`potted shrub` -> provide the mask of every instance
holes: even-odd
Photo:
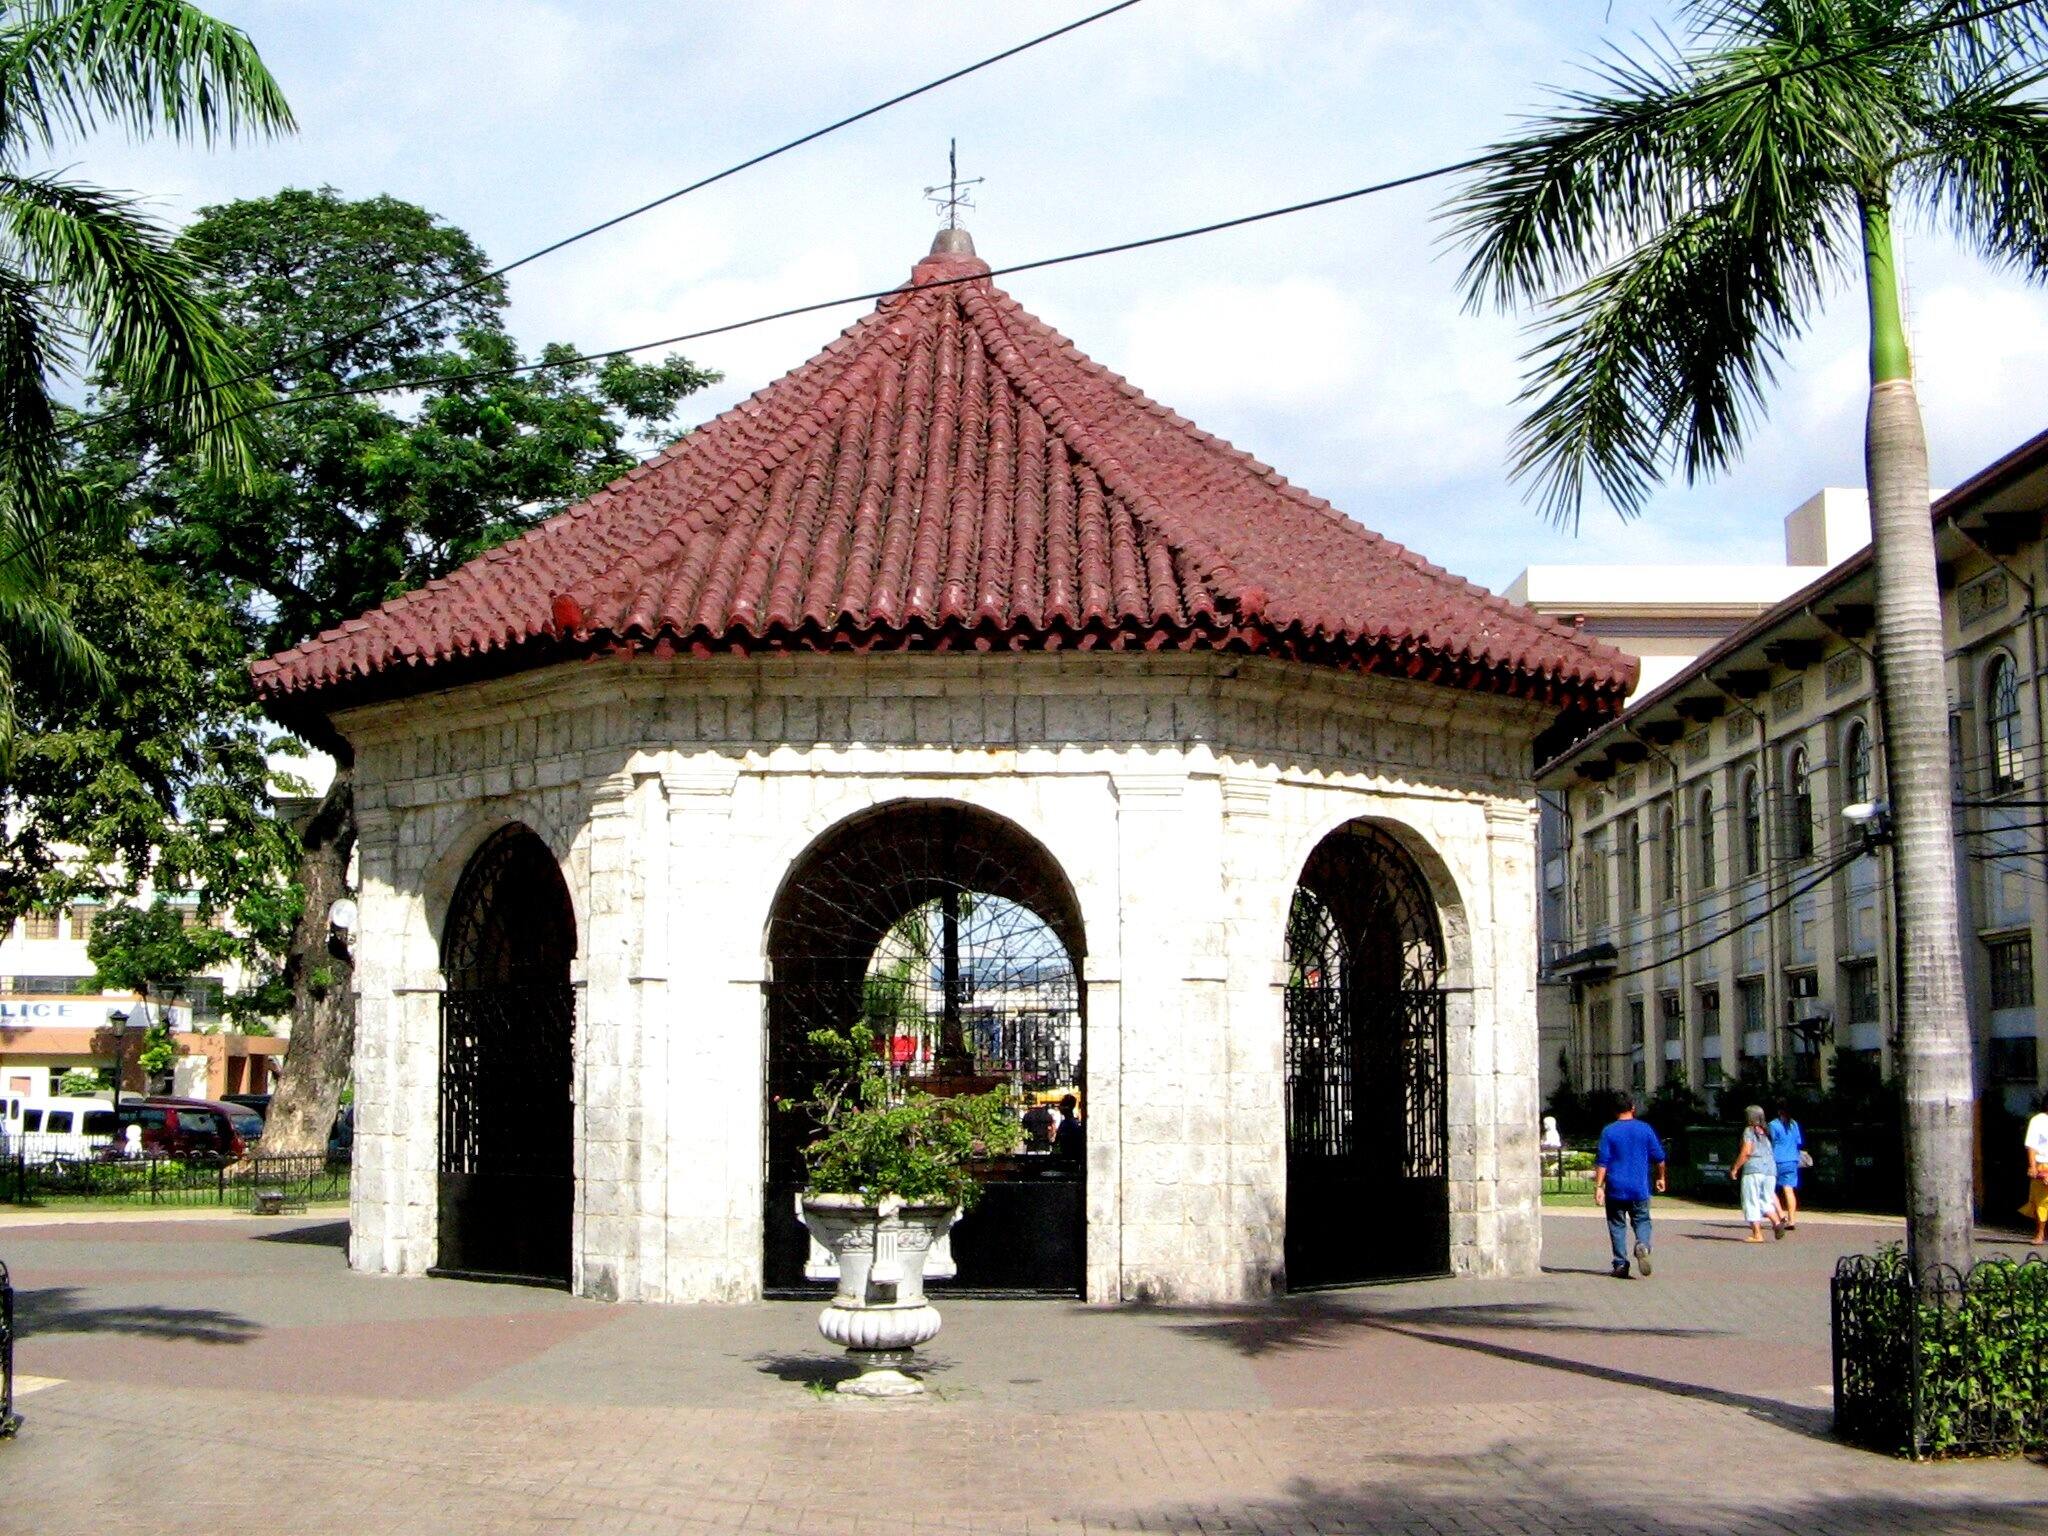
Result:
[[[836,1390],[860,1396],[912,1396],[924,1388],[903,1370],[915,1348],[937,1335],[942,1319],[924,1296],[924,1268],[932,1246],[974,1202],[980,1191],[969,1164],[977,1158],[1014,1150],[1021,1141],[1021,1123],[1007,1087],[944,1097],[892,1079],[871,1042],[820,1030],[809,1039],[834,1068],[803,1109],[813,1114],[819,1133],[804,1149],[807,1174],[802,1206],[804,1223],[838,1262],[837,1292],[819,1319],[822,1336],[846,1348],[863,1369]]]

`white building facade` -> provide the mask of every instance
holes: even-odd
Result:
[[[1895,975],[1889,853],[1869,850],[1844,810],[1885,800],[1883,725],[1877,706],[1870,557],[1857,556],[1753,621],[1545,767],[1539,782],[1564,810],[1559,858],[1568,873],[1569,909],[1545,975],[1569,1005],[1569,1059],[1577,1086],[1649,1093],[1676,1079],[1713,1094],[1749,1070],[1753,1083],[1767,1070],[1815,1090],[1857,1080],[1873,1086],[1896,1069]],[[2048,575],[2041,520],[2048,505],[2048,436],[2034,440],[1938,501],[1934,510],[1947,636],[1959,886],[1978,1088],[1988,1146],[2012,1135],[2044,1085],[2042,1023],[2036,1008],[2048,918],[2041,810],[2043,690],[2048,684],[2038,596]],[[1994,1180],[2015,1160],[1994,1152],[1986,1166]]]

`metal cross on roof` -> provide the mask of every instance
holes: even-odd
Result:
[[[936,205],[945,219],[947,229],[958,228],[958,214],[962,208],[971,209],[975,206],[968,189],[983,182],[982,176],[962,181],[957,174],[957,139],[949,139],[949,178],[947,183],[929,186],[924,189],[924,196]]]

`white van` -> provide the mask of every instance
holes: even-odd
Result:
[[[8,1151],[33,1164],[91,1159],[97,1149],[111,1142],[116,1127],[112,1100],[89,1097],[21,1097],[18,1101],[18,1109],[9,1119]]]

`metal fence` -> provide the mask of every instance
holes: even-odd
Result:
[[[12,1436],[19,1427],[20,1420],[14,1409],[14,1372],[13,1353],[14,1331],[14,1295],[7,1266],[0,1260],[0,1440]]]
[[[1840,1260],[1831,1284],[1836,1434],[1861,1445],[1918,1458],[1972,1455],[2014,1455],[2048,1450],[2048,1265],[2031,1256],[2022,1264],[1999,1258],[1975,1264],[1966,1276],[1944,1266],[1918,1277],[1895,1248],[1876,1255],[1852,1255]]]
[[[10,1144],[0,1167],[0,1203],[31,1205],[76,1200],[96,1204],[160,1206],[222,1206],[255,1203],[258,1191],[278,1191],[287,1205],[346,1199],[348,1195],[350,1164],[318,1154],[292,1157],[250,1157],[234,1163],[151,1156],[132,1158],[52,1152],[49,1148],[29,1145],[35,1138],[23,1137]]]
[[[1595,1150],[1589,1146],[1565,1146],[1543,1149],[1540,1161],[1541,1190],[1545,1193],[1558,1194],[1574,1193],[1590,1195],[1594,1186],[1594,1170]]]

